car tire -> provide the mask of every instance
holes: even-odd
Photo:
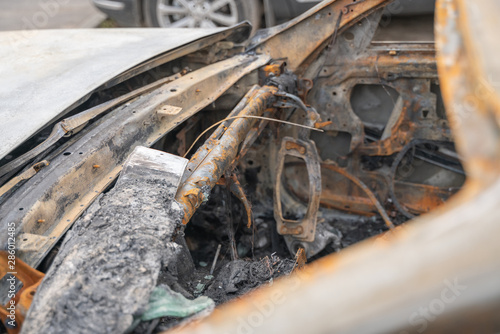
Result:
[[[259,28],[260,28],[262,12],[262,8],[260,0],[228,0],[234,2],[236,10],[236,18],[235,22],[248,21],[253,25],[252,34]],[[176,22],[173,16],[160,15],[159,12],[160,5],[167,3],[172,4],[172,0],[144,0],[144,17],[146,26],[153,27],[170,27],[175,22]],[[229,26],[216,21],[214,25],[221,26]],[[187,0],[193,4],[194,0]],[[208,0],[209,2],[213,2],[213,0]],[[228,14],[232,16],[233,12]],[[182,16],[178,16],[183,18]]]

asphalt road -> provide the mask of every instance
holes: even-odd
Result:
[[[94,7],[91,0],[0,0],[0,31],[15,30],[51,29],[60,28],[93,28],[100,24],[106,17]]]

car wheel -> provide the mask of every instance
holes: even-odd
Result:
[[[261,6],[259,0],[145,0],[144,5],[144,10],[146,25],[154,27],[191,28],[204,28],[225,27],[234,25],[239,22],[247,20],[252,24],[254,31],[260,27],[261,11]]]

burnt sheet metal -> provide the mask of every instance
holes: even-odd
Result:
[[[140,72],[138,66],[160,55],[164,63],[166,54],[170,60],[234,35],[241,40],[241,35],[245,36],[245,30],[249,30],[247,25],[243,24],[229,29],[118,29],[21,31],[0,33],[0,57],[2,61],[0,65],[0,117],[1,121],[0,142],[0,159],[45,126],[49,124],[86,99],[91,93],[110,80],[119,78],[122,73],[134,68],[134,74]]]
[[[297,74],[301,74],[306,69],[310,63],[327,45],[333,39],[348,26],[360,20],[393,0],[373,0],[369,1],[357,0],[338,0],[336,1],[324,1],[302,15],[282,25],[260,31],[251,40],[248,50],[254,50],[258,53],[270,55],[274,59],[286,59],[288,69]]]
[[[179,333],[229,333],[239,331],[270,333],[274,332],[301,333],[385,333],[417,332],[442,333],[499,332],[498,313],[500,302],[500,245],[495,237],[500,233],[500,178],[498,166],[500,159],[500,132],[496,116],[500,111],[500,95],[491,87],[492,81],[490,75],[500,75],[497,61],[492,66],[480,61],[482,57],[492,57],[500,52],[499,43],[479,42],[479,40],[494,40],[500,28],[498,17],[500,9],[495,1],[440,0],[437,4],[437,25],[438,65],[446,109],[457,143],[458,153],[464,157],[464,166],[468,173],[468,181],[459,194],[441,208],[375,240],[368,240],[347,250],[318,260],[298,275],[285,279],[225,307],[204,323],[184,329]],[[421,309],[440,309],[430,321],[426,321]],[[482,30],[486,36],[479,38],[471,34],[472,28]],[[272,304],[272,313],[262,312]],[[472,12],[477,17],[470,21]]]
[[[286,24],[260,32],[251,40],[248,49],[267,54],[286,61],[288,68],[314,84],[307,98],[307,102],[320,112],[322,119],[330,122],[323,127],[326,133],[312,137],[323,160],[331,159],[368,185],[383,202],[395,202],[399,212],[424,213],[441,205],[443,201],[454,194],[463,181],[463,175],[447,175],[452,182],[439,187],[437,194],[432,192],[437,188],[421,184],[415,184],[424,191],[412,193],[408,185],[382,169],[370,170],[366,166],[365,160],[384,159],[403,150],[416,138],[436,142],[432,144],[452,143],[451,131],[446,117],[440,114],[438,98],[434,90],[438,86],[434,45],[430,43],[371,43],[383,12],[382,6],[392,1],[331,1],[320,4],[304,15]],[[371,215],[376,211],[376,207],[363,191],[341,176],[322,168],[323,180],[322,206],[332,208]],[[371,136],[370,127],[353,109],[353,94],[359,86],[380,87],[383,95],[389,95],[390,109],[382,125],[376,125],[383,130],[378,139]],[[307,178],[303,167],[299,170],[294,167],[283,171],[291,184],[283,184],[299,199],[308,199]],[[406,166],[407,158],[403,164],[393,166],[399,171]],[[362,107],[373,112],[373,106],[368,102]],[[456,160],[445,156],[453,164]],[[402,196],[410,193],[415,196]],[[390,95],[392,90],[396,96]],[[430,193],[432,198],[426,197]]]
[[[310,140],[295,139],[290,137],[285,137],[282,141],[281,148],[278,154],[274,190],[274,217],[276,221],[277,228],[279,235],[291,235],[299,242],[290,248],[292,252],[296,252],[300,248],[304,248],[299,241],[313,242],[315,238],[317,219],[320,202],[321,190],[321,174],[320,159],[314,142]],[[287,156],[298,158],[305,162],[306,170],[304,174],[309,178],[304,182],[307,189],[308,207],[304,217],[300,220],[287,219],[283,215],[283,208],[281,195],[282,187],[282,178]]]
[[[9,222],[16,222],[18,256],[32,266],[37,266],[57,241],[72,224],[99,195],[103,191],[113,182],[121,170],[123,162],[136,146],[151,146],[177,126],[213,102],[243,77],[267,63],[270,59],[265,56],[251,56],[241,55],[210,65],[165,85],[113,111],[104,117],[96,127],[87,130],[50,160],[50,165],[42,170],[18,189],[0,207],[1,226],[5,229]],[[0,244],[7,245],[7,236],[0,237]]]
[[[305,75],[315,83],[308,96],[307,102],[320,112],[321,118],[331,122],[323,128],[327,133],[313,135],[321,157],[326,162],[330,159],[367,185],[382,203],[394,203],[395,209],[408,216],[427,212],[441,205],[463,184],[464,175],[451,171],[450,165],[461,168],[459,161],[452,155],[440,154],[441,146],[453,152],[450,126],[440,102],[434,44],[427,43],[372,42],[383,12],[379,10],[339,32],[336,39],[312,65]],[[321,197],[322,207],[369,215],[379,210],[362,189],[343,176],[322,166],[323,191]],[[307,198],[308,190],[305,185],[304,166],[296,165],[285,169],[288,181],[285,185],[289,191],[302,200]],[[436,153],[432,149],[424,151],[432,158],[423,161],[415,140],[440,149]],[[427,182],[433,172],[447,182],[437,185]],[[391,155],[404,154],[390,165]]]
[[[188,160],[163,152],[138,146],[124,164],[124,169],[113,190],[95,202],[84,217],[78,221],[75,227],[67,236],[52,266],[39,287],[23,327],[23,333],[124,333],[132,324],[135,316],[140,315],[148,304],[150,295],[156,286],[161,267],[176,259],[180,246],[171,241],[177,226],[181,223],[182,211],[174,199]]]

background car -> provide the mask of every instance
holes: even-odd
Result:
[[[97,7],[121,26],[128,27],[198,27],[205,28],[230,26],[242,21],[249,21],[255,29],[262,27],[271,26],[288,20],[302,13],[321,1],[315,0],[92,0]],[[433,12],[435,0],[396,0],[388,10],[392,15],[406,15],[429,14]]]

